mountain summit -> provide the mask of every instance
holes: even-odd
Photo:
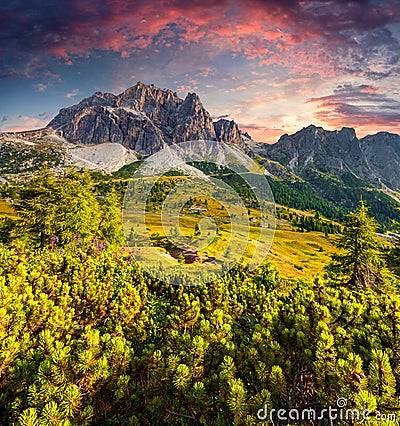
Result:
[[[369,168],[354,129],[345,127],[340,130],[330,131],[326,130],[321,127],[311,125],[293,134],[281,136],[277,143],[266,147],[264,152],[270,158],[277,161],[286,166],[292,171],[299,175],[303,175],[308,169],[313,168],[318,169],[326,173],[350,171],[360,177],[366,177],[371,174]]]
[[[350,175],[368,182],[379,188],[388,188],[396,190],[400,187],[400,135],[382,132],[358,139],[354,129],[345,127],[340,130],[329,131],[317,126],[311,125],[291,135],[284,134],[274,145],[265,145],[260,149],[260,153],[267,158],[278,162],[290,171],[307,180],[313,175],[336,176],[346,176]]]
[[[190,140],[215,140],[242,145],[249,139],[247,134],[242,133],[235,122],[227,120],[220,120],[214,123],[209,113],[203,106],[197,94],[189,93],[185,99],[178,97],[177,93],[170,90],[157,88],[153,85],[146,85],[140,82],[118,95],[97,92],[93,95],[84,99],[78,104],[61,110],[57,116],[47,126],[54,129],[58,135],[73,143],[86,144],[99,144],[107,142],[118,143],[140,154],[152,154],[169,145]]]
[[[34,131],[3,133],[0,137],[0,153],[3,159],[0,165],[0,175],[33,171],[44,163],[55,167],[74,166],[112,172],[137,159],[137,154],[144,155],[152,154],[170,145],[191,140],[213,140],[233,144],[241,148],[260,162],[272,176],[286,181],[290,185],[299,183],[307,185],[321,197],[346,208],[352,208],[356,206],[361,196],[373,206],[382,202],[374,189],[382,190],[397,200],[400,187],[400,135],[382,132],[359,139],[354,129],[345,127],[340,130],[329,131],[314,125],[310,125],[291,135],[285,134],[273,145],[253,142],[248,134],[241,131],[235,122],[222,119],[214,122],[210,114],[204,107],[198,95],[190,92],[183,100],[175,92],[139,82],[118,95],[97,92],[73,106],[62,109],[46,128]],[[286,188],[285,198],[289,197],[288,192],[290,188]]]

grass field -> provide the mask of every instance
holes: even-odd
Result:
[[[327,238],[323,233],[317,232],[297,232],[286,230],[277,229],[275,235],[273,243],[268,257],[273,264],[278,268],[282,276],[287,277],[301,277],[312,276],[323,270],[324,266],[329,263],[330,257],[336,250],[333,244],[335,236],[331,235]]]
[[[331,254],[335,252],[334,242],[335,235],[326,236],[320,232],[296,232],[290,223],[279,220],[272,244],[267,257],[279,270],[283,277],[309,277],[321,271],[329,261]],[[217,256],[225,250],[229,242],[232,226],[229,220],[229,215],[219,202],[199,197],[194,197],[193,204],[207,208],[204,213],[192,214],[186,206],[179,219],[179,226],[184,236],[194,240],[196,225],[199,225],[202,232],[202,220],[209,216],[216,218],[215,236],[212,243],[203,249],[200,243],[199,256]],[[146,229],[149,237],[162,251],[168,246],[159,211],[146,212]],[[237,227],[235,232],[237,244],[244,244],[248,241],[257,241],[261,233],[259,211],[254,209],[246,209],[250,216],[256,222]],[[12,204],[4,200],[0,200],[0,217],[14,217],[15,213]],[[250,242],[243,257],[245,263],[250,261],[255,246]],[[206,241],[210,240],[206,237],[211,234],[207,231],[200,236]],[[306,215],[311,213],[296,211],[297,213]],[[242,213],[238,211],[236,215],[241,217]],[[132,223],[137,222],[133,217]],[[233,261],[238,260],[231,256]],[[168,179],[178,179],[173,177]]]
[[[247,208],[241,209],[237,206],[232,205],[229,212],[217,201],[211,196],[197,196],[190,198],[190,203],[179,206],[179,200],[175,199],[168,210],[173,214],[165,215],[161,221],[161,199],[160,195],[166,189],[160,186],[158,191],[147,206],[147,211],[143,222],[143,213],[133,205],[127,210],[132,212],[125,230],[134,229],[136,247],[140,250],[148,245],[148,237],[160,250],[168,252],[175,247],[185,247],[183,239],[175,238],[180,234],[187,238],[186,247],[196,247],[200,260],[213,257],[230,262],[237,262],[241,255],[243,264],[249,264],[252,260],[255,251],[258,259],[262,259],[267,253],[267,258],[278,268],[282,276],[291,278],[308,277],[322,271],[329,262],[331,254],[335,252],[334,242],[335,235],[326,236],[321,232],[301,232],[295,229],[289,221],[278,219],[276,233],[272,241],[272,231],[268,228],[271,218],[266,217],[261,220],[259,209]],[[202,223],[207,218],[213,218],[214,228],[207,227],[203,228]],[[165,183],[182,181],[182,177],[170,177],[160,181]],[[309,212],[293,211],[297,214],[308,216],[314,215]],[[166,234],[175,236],[174,245],[167,239]],[[235,242],[229,246],[231,237]],[[140,221],[143,226],[136,226]],[[231,223],[230,217],[235,218]],[[135,189],[138,190],[138,182]]]
[[[267,258],[279,269],[281,276],[291,278],[310,277],[322,271],[329,262],[331,254],[336,251],[333,243],[336,235],[325,236],[322,232],[297,232],[289,224],[279,223],[275,233],[271,248],[268,253]],[[229,242],[231,226],[227,221],[218,221],[217,226],[217,233],[213,243],[204,250],[199,250],[199,255],[216,256],[223,252]],[[146,213],[146,228],[149,235],[154,244],[163,247],[167,242],[159,213]],[[193,238],[195,227],[203,218],[193,215],[182,215],[179,221],[179,225],[182,232],[186,237]],[[245,226],[236,232],[236,236],[238,244],[248,241],[255,241],[259,238],[260,227],[249,225],[249,238]],[[249,262],[254,248],[250,242],[243,257],[245,263]]]
[[[15,212],[12,206],[12,204],[4,200],[0,200],[0,217],[3,216],[13,217],[15,216]]]

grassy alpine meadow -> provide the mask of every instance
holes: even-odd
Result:
[[[312,277],[323,269],[329,262],[331,255],[337,251],[334,244],[336,237],[332,234],[327,236],[320,232],[313,231],[305,232],[298,232],[292,227],[278,224],[268,258],[279,270],[282,276],[287,278]],[[161,215],[151,213],[146,216],[146,223],[149,235],[154,243],[160,247],[165,247],[167,241],[161,221]],[[219,238],[205,251],[199,253],[217,257],[225,248],[230,236],[230,225],[227,217],[219,226]],[[200,223],[201,217],[189,216],[180,217],[182,233],[187,237],[193,237],[196,231],[196,225]],[[244,263],[250,262],[252,253],[251,242],[256,241],[259,236],[259,226],[250,225],[249,230],[250,243],[243,257]],[[237,234],[238,239],[243,243],[247,240],[246,227],[243,225],[243,231]]]
[[[331,255],[337,251],[335,246],[336,236],[332,235],[326,236],[322,233],[313,231],[307,232],[297,232],[278,228],[275,233],[274,240],[268,257],[271,262],[280,272],[285,277],[311,277],[324,270],[324,267],[329,263]]]
[[[331,255],[337,251],[334,244],[336,239],[335,234],[329,234],[321,232],[300,230],[289,221],[278,219],[277,226],[268,257],[272,264],[278,268],[281,275],[287,278],[312,277],[323,269],[329,262]],[[186,205],[179,216],[179,224],[181,232],[186,238],[197,239],[196,228],[206,216],[216,220],[217,232],[213,242],[204,250],[199,251],[200,256],[219,256],[225,250],[231,235],[232,229],[229,214],[217,200],[200,197],[193,197],[190,201],[190,205]],[[248,207],[246,212],[250,220],[243,223],[235,234],[235,240],[237,244],[248,244],[241,260],[245,264],[250,263],[254,249],[254,245],[259,238],[261,223],[259,210]],[[164,251],[168,246],[168,240],[165,234],[167,226],[163,223],[159,206],[154,203],[150,203],[146,217],[146,229],[153,243]],[[304,217],[313,218],[316,213],[303,211],[296,209],[286,209],[278,205],[277,208],[287,210],[293,217],[300,218]],[[185,177],[162,177],[162,182],[179,181]]]
[[[322,270],[328,263],[331,255],[336,251],[334,244],[335,238],[333,234],[326,236],[320,232],[298,232],[292,227],[279,222],[269,256],[272,264],[278,268],[283,277],[311,277]],[[226,211],[222,211],[220,203],[214,200],[209,200],[207,213],[212,217],[222,217],[220,224],[220,238],[206,251],[201,251],[200,255],[216,256],[225,248],[230,232],[230,223]],[[161,215],[156,213],[146,213],[146,224],[151,240],[162,249],[166,244],[165,232],[161,220]],[[188,213],[180,217],[180,223],[183,234],[188,237],[194,236],[196,226],[204,216],[200,216]],[[15,217],[15,211],[11,203],[0,199],[0,216]],[[250,223],[250,239],[257,239],[259,232],[259,227]],[[313,216],[312,212],[304,212],[292,209],[299,215]],[[256,209],[250,209],[250,217],[257,217],[258,213]],[[251,253],[244,254],[244,262],[248,262],[251,257]],[[244,230],[239,236],[244,240],[247,239]],[[206,200],[198,200],[200,204]],[[163,177],[164,181],[171,178]]]
[[[0,216],[5,216],[14,217],[15,215],[15,211],[10,201],[2,200],[0,200]]]

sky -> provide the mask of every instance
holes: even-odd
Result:
[[[257,141],[274,142],[283,134],[292,133],[312,123],[328,129],[355,128],[359,137],[381,131],[400,133],[400,0],[171,0],[163,1],[91,0],[8,0],[0,3],[0,131],[22,130],[44,127],[61,108],[75,104],[96,91],[119,93],[140,81],[176,91],[183,98],[189,92],[196,92],[213,117],[233,119]]]

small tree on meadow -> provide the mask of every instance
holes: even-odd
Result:
[[[382,281],[382,276],[381,272],[384,265],[378,249],[378,242],[376,238],[377,223],[374,218],[368,216],[368,209],[362,201],[360,201],[359,207],[355,210],[347,215],[347,221],[344,226],[343,233],[340,235],[336,245],[342,251],[337,254],[332,255],[331,262],[327,268],[328,274],[332,277],[353,286],[365,287],[372,287]]]

